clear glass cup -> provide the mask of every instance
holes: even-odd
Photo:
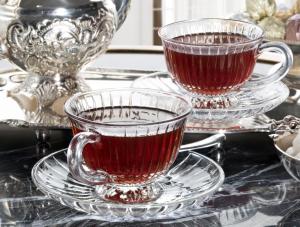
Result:
[[[69,146],[67,156],[69,169],[74,178],[82,182],[92,185],[97,185],[96,190],[100,197],[107,200],[124,203],[138,203],[150,201],[159,197],[162,189],[155,183],[155,179],[165,173],[175,160],[182,140],[187,117],[191,110],[191,104],[182,96],[172,93],[143,89],[125,88],[127,89],[110,89],[77,94],[68,100],[65,105],[65,111],[70,119],[72,124],[74,136]]]
[[[202,19],[198,20],[182,21],[167,25],[163,27],[159,30],[159,34],[162,40],[168,69],[175,82],[192,96],[205,97],[211,98],[223,96],[229,93],[237,90],[247,81],[247,88],[252,89],[265,86],[268,84],[281,80],[287,73],[293,62],[293,56],[291,51],[286,44],[279,42],[271,42],[263,43],[264,33],[263,29],[256,25],[247,22],[225,19]],[[257,78],[252,75],[258,55],[264,51],[280,53],[283,57],[281,63],[276,72],[269,75],[264,75]]]

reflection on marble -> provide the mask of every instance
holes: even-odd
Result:
[[[207,201],[204,207],[198,208],[191,213],[191,217],[182,218],[178,220],[169,220],[159,221],[160,226],[180,226],[183,222],[187,226],[224,226],[231,225],[242,226],[242,222],[246,227],[249,220],[254,219],[250,223],[259,221],[263,226],[271,224],[275,224],[272,219],[256,220],[255,216],[263,214],[276,215],[278,209],[289,214],[289,207],[293,207],[297,202],[300,197],[300,184],[288,178],[283,180],[274,181],[272,178],[277,176],[271,173],[284,172],[280,164],[275,164],[270,166],[259,165],[255,166],[248,171],[243,171],[228,178],[227,182],[219,192],[214,197]],[[78,212],[63,206],[52,200],[48,200],[38,192],[28,178],[17,179],[12,175],[2,181],[6,182],[1,194],[0,207],[0,217],[6,224],[27,223],[38,226],[43,226],[56,224],[60,225],[77,226],[93,226],[96,224],[100,226],[140,226],[137,224],[111,224],[98,220],[97,216],[92,216]],[[145,223],[144,226],[154,226],[154,223]]]
[[[142,223],[109,223],[101,221],[97,216],[93,216],[73,210],[47,198],[35,188],[31,180],[30,174],[32,166],[42,157],[56,150],[66,147],[71,137],[71,132],[67,130],[50,130],[43,132],[29,129],[11,128],[1,125],[0,130],[0,216],[2,225],[9,225],[58,226],[158,226],[176,227],[187,226],[251,226],[271,226],[280,223],[293,223],[300,215],[297,209],[300,197],[300,184],[292,179],[282,166],[275,152],[271,139],[263,133],[230,134],[223,146],[212,149],[205,149],[198,151],[211,157],[220,163],[224,169],[226,176],[224,184],[220,190],[201,207],[197,206],[192,208],[189,216],[174,220],[160,220],[156,222]],[[186,134],[184,142],[200,138],[197,134]]]

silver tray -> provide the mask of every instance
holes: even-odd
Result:
[[[13,69],[0,70],[0,101],[2,108],[0,110],[0,124],[5,124],[10,126],[19,127],[45,128],[54,129],[70,129],[69,121],[63,111],[64,100],[55,103],[49,107],[37,107],[30,104],[30,99],[22,97],[9,97],[9,91],[19,86],[29,75],[13,66]],[[85,82],[91,89],[112,88],[126,87],[131,86],[132,82],[140,77],[145,76],[165,68],[163,61],[163,55],[162,48],[134,49],[134,50],[126,48],[118,49],[112,48],[101,60],[97,65],[104,65],[104,67],[124,67],[125,62],[129,63],[129,67],[138,68],[137,70],[131,70],[104,68],[95,67],[87,69],[80,74]],[[239,121],[236,126],[224,131],[227,133],[234,133],[260,131],[268,131],[268,126],[271,119],[265,115],[260,115],[253,118],[244,118]],[[259,59],[258,69],[260,73],[268,70],[270,66],[276,65],[277,62],[268,58]],[[188,127],[186,132],[195,133],[199,133],[203,132],[207,133],[207,131],[197,127]],[[112,56],[121,59],[129,60],[124,62],[115,61],[111,63],[111,59],[106,57]],[[146,64],[141,62],[137,63],[138,59],[141,60],[141,56],[151,56],[148,60]],[[150,58],[152,64],[148,64]],[[140,70],[146,68],[151,70]],[[210,131],[210,133],[215,133],[215,131]],[[296,99],[291,101],[295,103]]]

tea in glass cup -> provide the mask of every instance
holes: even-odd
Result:
[[[84,183],[96,185],[98,195],[104,199],[124,203],[137,203],[150,201],[160,196],[161,189],[155,182],[156,178],[166,173],[176,158],[182,139],[187,117],[191,110],[191,104],[183,97],[177,94],[144,89],[129,89],[110,89],[79,94],[74,96],[65,103],[65,110],[71,121],[73,129],[74,136],[68,149],[68,165],[73,177]]]
[[[168,69],[175,82],[187,91],[194,95],[205,97],[210,97],[223,96],[238,89],[250,79],[259,54],[264,51],[268,51],[277,52],[283,55],[281,65],[278,70],[270,75],[266,75],[252,81],[249,81],[247,85],[249,89],[253,88],[262,87],[268,84],[282,79],[287,73],[292,64],[293,58],[292,52],[286,44],[278,42],[271,42],[262,44],[264,36],[264,30],[256,25],[251,23],[233,20],[219,19],[203,19],[199,20],[194,20],[177,22],[164,26],[158,31],[163,43],[165,56]]]

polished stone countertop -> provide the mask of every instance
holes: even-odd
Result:
[[[300,184],[290,177],[279,160],[272,142],[267,133],[253,133],[230,134],[222,147],[210,149],[199,150],[200,153],[205,154],[217,161],[223,168],[226,176],[224,184],[216,194],[206,202],[201,211],[194,216],[182,218],[178,220],[161,220],[142,224],[146,226],[251,226],[298,226],[300,222]],[[67,146],[71,138],[71,130],[57,130],[17,128],[0,125],[0,225],[35,226],[141,226],[141,223],[109,223],[98,220],[97,216],[92,216],[73,210],[45,197],[33,184],[30,176],[32,167],[39,159],[52,152]],[[270,116],[279,118],[289,113],[299,113],[300,107],[294,104],[285,103],[268,114]],[[202,134],[185,134],[184,144],[206,136]]]
[[[54,130],[10,127],[0,123],[0,226],[119,226],[128,226],[191,227],[196,226],[205,227],[224,226],[243,227],[300,226],[300,184],[290,177],[282,165],[276,153],[272,141],[267,133],[258,132],[229,134],[223,146],[210,149],[206,149],[197,151],[210,157],[219,163],[224,170],[226,176],[224,184],[214,196],[207,201],[200,210],[196,212],[194,216],[186,217],[175,220],[160,220],[143,223],[110,223],[101,221],[98,217],[79,212],[64,206],[53,200],[49,199],[37,190],[31,179],[31,169],[39,159],[55,151],[67,147],[72,135],[70,130]],[[124,55],[118,55],[113,58],[106,55],[96,64],[105,67],[123,68],[126,66],[131,69],[164,70],[162,54],[150,54],[146,59],[140,55],[124,57]],[[280,119],[289,114],[300,116],[300,107],[295,103],[285,103],[267,114],[271,118]],[[184,143],[191,142],[203,138],[208,135],[200,134],[185,134]],[[7,111],[6,106],[1,106],[0,113]],[[8,66],[0,62],[1,68]],[[117,61],[121,65],[114,65]]]

